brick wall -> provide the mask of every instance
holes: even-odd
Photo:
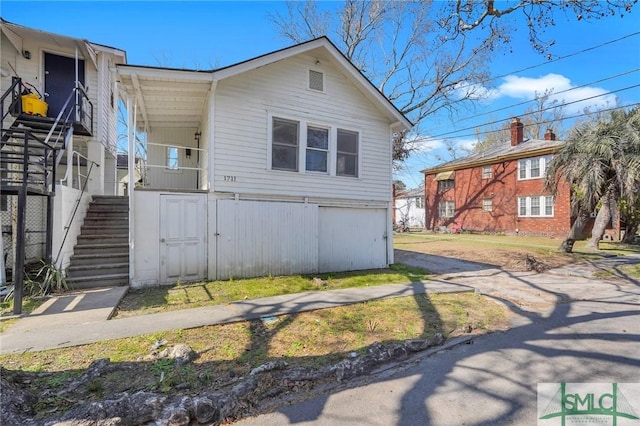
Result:
[[[549,191],[544,191],[544,179],[517,180],[517,161],[507,161],[491,165],[492,178],[482,178],[482,167],[455,170],[455,187],[438,192],[434,174],[425,176],[426,222],[427,229],[437,229],[441,226],[449,226],[455,222],[461,222],[464,229],[479,232],[496,232],[509,234],[532,235],[563,236],[567,234],[571,226],[569,186],[564,180],[559,186],[554,202],[554,217],[518,217],[518,197],[529,196],[552,195]],[[440,201],[455,201],[455,214],[453,218],[440,218],[438,208]],[[483,210],[483,199],[492,199],[492,211]]]

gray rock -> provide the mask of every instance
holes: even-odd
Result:
[[[255,368],[251,370],[250,375],[251,376],[267,371],[283,369],[287,367],[288,363],[284,361],[270,361]]]

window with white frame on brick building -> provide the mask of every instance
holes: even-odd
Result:
[[[518,217],[554,217],[554,196],[528,196],[526,197],[518,197]]]
[[[441,201],[439,204],[439,217],[444,218],[450,218],[454,217],[455,206],[455,202],[453,201]]]

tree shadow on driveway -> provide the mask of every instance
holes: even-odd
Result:
[[[518,320],[510,330],[478,337],[465,344],[399,365],[393,373],[364,378],[347,389],[293,406],[280,408],[277,413],[258,419],[261,425],[292,423],[311,421],[315,424],[448,425],[537,424],[537,387],[539,383],[640,383],[640,292],[634,280],[603,280],[532,273],[513,273],[502,271],[497,274],[462,278],[459,283],[470,285],[507,306]],[[423,255],[422,259],[427,262],[431,256]],[[547,303],[535,303],[534,298]],[[421,259],[416,252],[413,259]],[[416,266],[427,267],[425,263]]]

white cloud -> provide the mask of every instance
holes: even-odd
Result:
[[[476,137],[472,139],[459,139],[455,141],[455,146],[462,151],[463,151],[459,157],[468,155],[468,153],[474,149],[475,145],[478,141]]]
[[[596,87],[584,87],[576,88],[567,77],[557,74],[551,73],[539,78],[520,77],[512,75],[504,78],[504,82],[498,86],[496,93],[496,97],[508,97],[517,99],[528,100],[534,99],[536,95],[542,94],[546,91],[552,91],[550,98],[551,101],[555,100],[559,103],[565,103],[565,113],[572,114],[582,112],[585,108],[600,109],[617,105],[617,99],[615,95],[611,94],[605,94],[609,91]]]

